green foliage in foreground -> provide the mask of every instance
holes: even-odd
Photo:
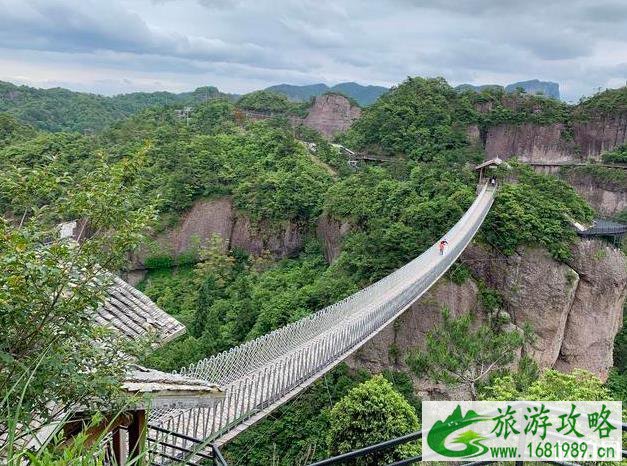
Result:
[[[142,243],[144,230],[155,218],[154,208],[150,204],[138,205],[137,175],[141,168],[141,157],[113,165],[102,162],[88,174],[71,182],[47,170],[10,167],[0,173],[0,199],[12,199],[21,215],[19,221],[0,218],[0,326],[2,333],[0,348],[0,456],[4,456],[6,446],[19,445],[21,436],[29,438],[24,426],[43,424],[78,406],[87,410],[111,411],[118,404],[120,381],[129,359],[145,341],[138,341],[136,348],[95,323],[92,315],[106,297],[111,278],[105,271],[118,269],[126,260],[128,252]],[[78,246],[73,242],[60,238],[56,223],[67,215],[86,220],[94,232]],[[33,205],[32,199],[42,200],[42,208]]]
[[[302,465],[328,457],[326,434],[329,428],[331,417],[330,413],[333,406],[354,387],[368,378],[368,374],[362,371],[355,373],[351,372],[345,364],[340,365],[315,383],[308,389],[299,395],[295,400],[280,407],[266,419],[239,435],[227,445],[224,452],[227,460],[235,464],[243,464],[258,466],[273,464],[283,466]]]
[[[391,383],[382,376],[376,376],[355,387],[334,406],[330,413],[330,427],[328,431],[327,442],[330,456],[334,456],[345,453],[374,444],[411,433],[419,430],[419,422],[415,411],[399,393],[395,391]],[[356,462],[361,465],[370,465],[387,464],[394,461],[419,454],[418,445],[406,444],[384,453],[367,455]]]
[[[280,407],[268,417],[239,435],[225,447],[224,452],[229,463],[259,466],[271,464],[284,466],[303,465],[329,457],[326,437],[333,419],[331,412],[334,406],[354,388],[369,379],[370,375],[365,371],[352,371],[342,363],[290,402]],[[409,377],[405,374],[396,372],[385,372],[384,377],[393,387],[396,392],[394,398],[395,402],[400,402],[406,411],[407,405],[420,407],[419,401],[415,398]],[[398,393],[402,394],[406,401],[398,398]]]
[[[518,178],[517,184],[505,184],[499,190],[494,204],[482,229],[483,238],[506,254],[512,254],[518,246],[527,245],[534,246],[541,245],[551,252],[555,259],[564,260],[570,257],[570,246],[577,236],[570,220],[584,223],[592,221],[593,211],[581,197],[569,185],[551,176],[534,173],[530,167],[515,164],[512,174]]]

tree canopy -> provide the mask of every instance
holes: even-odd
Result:
[[[138,205],[136,178],[142,161],[138,158],[111,165],[103,161],[83,177],[68,181],[44,167],[27,170],[5,170],[0,172],[0,198],[13,199],[20,215],[17,219],[0,218],[0,308],[0,326],[3,335],[0,342],[0,455],[18,441],[18,436],[30,434],[25,426],[39,425],[75,408],[111,411],[119,391],[120,381],[130,354],[136,354],[129,344],[95,323],[93,313],[106,297],[111,280],[108,270],[116,271],[125,262],[127,253],[143,241],[146,228],[155,220],[155,210],[149,202]],[[60,237],[56,222],[68,216],[86,221],[92,234],[82,236],[80,245]],[[29,203],[29,199],[37,199],[39,204]]]
[[[414,410],[383,376],[376,376],[352,389],[339,401],[335,405],[330,413],[330,426],[328,431],[327,440],[329,454],[334,456],[405,435],[419,430],[419,422]],[[419,453],[418,445],[412,444],[407,444],[388,451],[369,455],[356,460],[356,464],[367,465],[386,464]]]

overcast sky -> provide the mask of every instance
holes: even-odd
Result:
[[[0,79],[42,87],[58,86],[107,94],[144,90],[185,91],[203,85],[214,85],[225,91],[241,93],[279,83],[308,84],[322,82],[333,84],[344,81],[391,86],[410,76],[444,76],[450,83],[503,84],[534,78],[559,82],[563,97],[572,101],[599,88],[624,86],[627,76],[627,0],[168,0],[0,0]]]

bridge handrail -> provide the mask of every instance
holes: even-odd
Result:
[[[225,390],[226,396],[213,406],[188,410],[176,409],[151,413],[150,422],[176,432],[185,432],[190,436],[206,439],[216,439],[255,414],[270,409],[303,384],[318,377],[336,364],[391,322],[425,292],[453,263],[472,239],[480,227],[493,201],[493,190],[485,185],[472,205],[446,235],[450,247],[443,257],[439,256],[436,243],[418,257],[379,281],[347,298],[318,312],[254,340],[190,366],[181,373],[219,383]]]
[[[259,352],[259,348],[268,348],[267,342],[279,340],[282,355],[285,351],[287,346],[295,347],[299,341],[305,341],[318,334],[319,328],[311,326],[316,323],[323,324],[327,328],[331,321],[343,320],[350,315],[350,311],[357,312],[362,304],[369,301],[380,290],[386,288],[400,277],[407,275],[408,271],[418,269],[427,259],[425,253],[373,284],[338,302],[304,318],[273,331],[257,339],[247,342],[194,364],[180,370],[181,374],[205,379],[217,384],[224,385],[257,367],[264,361],[269,361],[280,355],[270,352]],[[457,232],[473,214],[477,204],[473,204],[446,236],[451,244]],[[477,199],[486,192],[487,187],[484,187]],[[426,251],[435,250],[437,246],[433,245]],[[257,357],[254,361],[249,359],[253,355]]]

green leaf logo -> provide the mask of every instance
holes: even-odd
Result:
[[[427,443],[432,450],[443,456],[458,458],[472,458],[483,454],[488,451],[488,447],[480,443],[487,438],[472,430],[468,430],[459,434],[451,443],[464,445],[464,448],[459,450],[452,450],[446,447],[446,440],[452,434],[475,423],[492,419],[491,417],[478,415],[475,411],[469,410],[463,417],[460,405],[457,405],[452,414],[443,421],[436,421],[427,436]]]

